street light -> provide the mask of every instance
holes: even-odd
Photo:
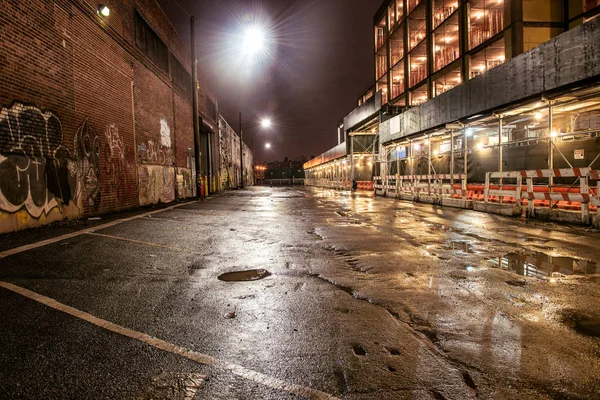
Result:
[[[252,26],[247,28],[244,32],[242,45],[245,52],[250,55],[254,55],[260,53],[265,49],[266,35],[265,31],[262,27],[258,26]]]
[[[261,126],[264,128],[270,128],[271,126],[271,120],[267,118],[266,118],[261,121]]]
[[[270,149],[271,148],[271,144],[270,143],[266,143],[265,146],[266,149]]]

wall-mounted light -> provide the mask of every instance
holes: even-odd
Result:
[[[102,4],[100,4],[97,9],[97,13],[102,16],[107,17],[110,15],[110,10],[106,5]]]

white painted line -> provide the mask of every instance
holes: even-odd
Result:
[[[223,369],[248,380],[258,383],[276,390],[284,391],[310,399],[321,400],[333,400],[337,398],[324,392],[296,384],[290,383],[244,367],[167,342],[144,333],[129,329],[59,302],[51,298],[10,283],[0,281],[0,286],[6,289],[54,309],[60,311],[114,333],[137,340],[160,350],[184,357],[200,364],[211,365]]]
[[[150,242],[143,241],[132,239],[125,238],[117,236],[93,232],[89,232],[88,235],[90,235],[108,238],[118,240],[126,241],[134,243],[139,244],[157,247],[169,249],[177,251],[183,250],[175,246],[171,246],[158,244]]]
[[[162,209],[140,214],[134,216],[113,221],[103,224],[70,233],[22,246],[0,252],[0,258],[6,257],[26,251],[52,244],[60,241],[96,231],[117,225],[121,223],[163,212],[186,205],[198,202],[196,201],[187,202],[179,204]]]

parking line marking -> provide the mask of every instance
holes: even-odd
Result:
[[[287,382],[247,368],[242,366],[225,361],[163,340],[116,324],[100,318],[40,294],[7,282],[0,281],[0,286],[10,291],[57,310],[117,334],[134,339],[163,351],[178,355],[200,364],[211,365],[223,369],[243,378],[277,390],[281,390],[310,399],[319,400],[334,400],[338,398],[321,391],[300,385]]]
[[[172,250],[180,251],[183,249],[173,246],[163,245],[155,243],[126,238],[121,237],[107,234],[103,234],[95,232],[89,232],[86,234],[90,235],[108,238],[118,240],[126,241],[134,243],[169,249]]]
[[[113,221],[103,224],[62,235],[52,238],[33,243],[10,249],[0,252],[0,259],[16,254],[55,243],[60,241],[107,228],[126,222],[151,215],[167,211],[179,207],[198,202],[196,201],[192,201],[175,205],[162,209],[140,214],[133,216]]]

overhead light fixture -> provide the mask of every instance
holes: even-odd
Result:
[[[110,15],[110,10],[106,5],[102,4],[100,4],[97,9],[97,13],[102,16],[107,17]]]

